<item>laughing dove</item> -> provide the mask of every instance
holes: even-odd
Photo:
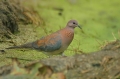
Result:
[[[6,48],[7,49],[22,48],[31,48],[39,51],[43,51],[45,54],[50,55],[63,54],[63,53],[68,47],[72,41],[74,37],[74,28],[78,26],[80,29],[81,27],[77,24],[79,23],[75,20],[71,20],[67,23],[66,27],[60,30],[58,30],[58,31],[51,34],[45,37],[42,37],[41,39],[34,41],[33,42],[18,46]]]

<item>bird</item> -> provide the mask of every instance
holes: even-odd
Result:
[[[62,55],[64,52],[68,47],[72,41],[74,37],[74,28],[79,27],[81,29],[82,29],[81,27],[76,20],[70,20],[64,28],[57,31],[49,35],[43,37],[35,41],[27,43],[22,45],[10,47],[6,48],[7,49],[25,48],[28,48],[33,49],[38,51],[42,51],[44,54],[51,55]]]

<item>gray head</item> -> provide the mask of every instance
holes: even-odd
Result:
[[[76,20],[71,20],[67,23],[67,27],[73,28],[77,27],[81,28]]]

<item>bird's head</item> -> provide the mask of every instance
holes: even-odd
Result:
[[[73,28],[78,27],[81,29],[82,29],[76,20],[71,20],[67,23],[67,27]]]

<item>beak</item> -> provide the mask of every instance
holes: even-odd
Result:
[[[80,25],[78,23],[78,27],[81,29],[82,29]]]

